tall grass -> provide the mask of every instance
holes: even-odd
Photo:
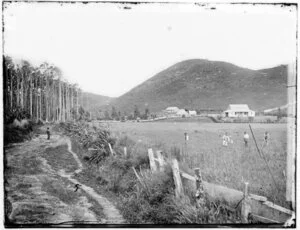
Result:
[[[101,161],[97,165],[86,162],[83,162],[85,168],[82,173],[88,179],[89,185],[103,193],[103,190],[107,192],[116,202],[118,208],[129,223],[134,224],[197,224],[238,222],[237,213],[229,213],[221,204],[213,203],[206,199],[205,207],[198,209],[195,208],[195,193],[194,189],[185,185],[185,193],[188,199],[179,200],[175,198],[173,177],[171,168],[168,165],[163,172],[150,172],[149,162],[147,150],[150,146],[146,143],[142,142],[137,142],[126,136],[119,136],[114,146],[114,151],[118,154],[115,156],[109,156]],[[170,158],[180,157],[180,150],[176,146],[171,149],[163,149],[165,154]],[[139,175],[141,181],[138,180],[134,172],[133,166]],[[127,147],[127,156],[124,155],[123,148]],[[186,167],[186,171],[190,170],[185,163],[182,167]],[[82,154],[81,159],[86,154]],[[78,175],[79,180],[82,178]]]
[[[223,185],[236,189],[241,190],[243,189],[243,182],[249,182],[249,192],[268,197],[268,199],[280,205],[288,207],[285,201],[285,187],[286,179],[284,175],[285,169],[285,158],[286,152],[283,145],[280,143],[272,143],[274,144],[263,148],[263,150],[267,163],[260,157],[255,146],[244,147],[232,145],[228,147],[219,147],[213,148],[203,153],[192,153],[183,159],[189,166],[191,168],[199,167],[202,172],[203,178],[209,182],[217,183]],[[269,171],[267,165],[271,168],[271,174]],[[274,176],[275,182],[273,179]]]
[[[229,213],[227,209],[220,204],[214,204],[206,199],[205,207],[198,209],[195,208],[195,193],[194,188],[185,186],[185,193],[188,199],[179,200],[175,198],[173,177],[171,168],[168,164],[163,172],[150,172],[147,150],[146,146],[140,143],[136,143],[126,136],[117,140],[115,148],[121,150],[125,145],[129,152],[127,157],[121,154],[117,157],[110,157],[105,160],[100,167],[98,179],[105,187],[109,191],[117,194],[119,198],[118,207],[126,219],[133,224],[196,224],[219,223],[231,223],[240,221],[236,213]],[[165,153],[169,159],[174,158],[180,158],[180,150],[175,146],[169,152]],[[142,180],[139,181],[133,171],[132,167],[134,167]],[[183,168],[188,166],[183,164]]]
[[[252,136],[250,138],[249,147],[245,148],[243,141],[243,132],[246,131],[251,135],[250,130],[248,124],[205,123],[179,122],[156,122],[152,123],[126,123],[112,124],[111,130],[118,132],[120,130],[125,134],[136,140],[141,139],[150,146],[159,141],[163,144],[165,152],[171,152],[171,148],[175,146],[185,152],[184,137],[184,133],[187,132],[190,138],[187,144],[187,151],[182,160],[191,168],[200,168],[203,176],[204,180],[236,189],[242,190],[244,181],[249,182],[249,189],[251,193],[265,196],[270,200],[282,206],[289,207],[285,200],[286,177],[285,174],[286,167],[287,139],[287,126],[284,124],[252,124],[252,128],[259,146],[261,148],[265,130],[269,132],[271,136],[271,140],[268,146],[264,146],[263,150],[276,182],[276,186],[263,159],[258,154]],[[227,147],[222,147],[222,135],[227,131],[235,142]]]

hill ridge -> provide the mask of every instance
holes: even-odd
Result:
[[[212,61],[205,59],[189,59],[177,63],[161,71],[121,96],[112,100],[109,106],[115,106],[119,111],[133,112],[135,104],[139,107],[142,112],[147,106],[151,112],[157,112],[171,105],[183,108],[198,109],[208,108],[225,109],[230,104],[248,104],[250,108],[257,110],[261,110],[272,107],[276,107],[287,103],[287,92],[286,88],[287,76],[287,65],[280,65],[272,68],[259,70],[253,70],[222,61]]]

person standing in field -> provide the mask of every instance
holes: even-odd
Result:
[[[264,135],[264,144],[267,146],[269,142],[270,136],[268,132],[266,131]]]
[[[226,131],[222,138],[223,140],[223,146],[226,146],[227,148],[229,141],[230,143],[230,138],[227,133]]]
[[[248,133],[246,132],[244,132],[244,139],[245,147],[248,147],[249,137]]]
[[[47,136],[47,140],[50,140],[50,131],[48,126],[47,128],[47,132],[46,130]]]

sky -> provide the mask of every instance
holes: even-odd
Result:
[[[4,53],[18,59],[25,59],[36,65],[46,61],[59,67],[70,82],[77,83],[83,90],[107,96],[118,97],[163,70],[178,62],[190,59],[205,59],[229,62],[245,68],[256,69],[269,68],[282,64],[287,64],[296,60],[296,26],[297,14],[295,6],[235,4],[208,4],[201,6],[189,3],[185,4],[163,4],[155,3],[151,4],[89,3],[62,3],[51,2],[45,3],[13,2],[5,4],[4,15]]]

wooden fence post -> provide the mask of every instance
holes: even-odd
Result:
[[[160,168],[160,172],[161,170],[163,173],[164,169],[164,166],[165,162],[164,164],[164,159],[162,155],[162,151],[160,150],[157,151],[157,156]]]
[[[172,162],[172,166],[173,176],[175,184],[175,194],[177,198],[180,198],[184,196],[184,192],[183,188],[180,174],[179,167],[177,159],[173,159]]]
[[[202,178],[200,170],[200,168],[195,168],[194,170],[195,174],[196,184],[196,196],[195,194],[196,198],[197,208],[201,207],[205,204],[204,197],[204,191]]]
[[[248,223],[248,217],[251,210],[251,208],[249,202],[248,183],[249,184],[248,182],[243,183],[245,184],[244,191],[244,197],[242,202],[241,213],[242,222],[244,223]]]
[[[132,167],[133,170],[137,178],[141,184],[143,187],[144,185],[144,184],[142,180],[136,171],[134,167]]]
[[[124,147],[124,156],[127,157],[127,147]]]
[[[154,155],[152,150],[150,147],[148,150],[148,154],[149,158],[151,171],[154,172],[157,170],[156,164],[154,159]]]
[[[180,149],[179,156],[180,160],[183,162],[184,162],[184,149],[183,144]],[[171,155],[171,157],[172,157],[172,156]],[[175,156],[174,155],[174,157],[175,157]]]
[[[110,151],[111,155],[114,156],[114,153],[112,147],[110,143],[108,143],[108,144]]]

